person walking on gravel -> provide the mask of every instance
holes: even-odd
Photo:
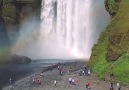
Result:
[[[121,90],[121,88],[120,83],[117,83],[117,90]]]
[[[89,69],[88,72],[89,77],[91,73]]]
[[[56,88],[57,85],[57,81],[55,79],[54,84]]]
[[[75,85],[75,81],[76,80],[72,79],[72,85]]]
[[[114,90],[113,83],[110,83],[110,90]]]
[[[9,81],[10,84],[12,84],[12,78],[10,78]]]
[[[70,76],[69,78],[69,82],[71,85],[72,81],[72,78]]]
[[[90,88],[90,83],[88,82],[86,82],[86,89],[89,90]]]
[[[79,83],[77,79],[76,81],[76,85],[80,84]]]
[[[33,77],[32,83],[35,84],[36,82],[34,78]]]

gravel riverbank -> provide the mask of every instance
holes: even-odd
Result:
[[[34,73],[31,75],[25,78],[18,81],[12,85],[8,86],[3,88],[2,90],[87,90],[85,86],[86,82],[90,82],[91,86],[91,89],[89,90],[110,90],[110,82],[106,82],[98,80],[96,76],[97,75],[92,74],[89,76],[79,76],[77,72],[76,74],[75,71],[79,71],[77,70],[84,68],[84,64],[85,66],[86,62],[77,62],[77,64],[75,68],[75,64],[74,62],[72,63],[68,63],[64,65],[63,66],[63,73],[62,77],[59,73],[58,69],[56,68],[55,67],[52,71],[50,70],[49,70],[43,73],[43,76],[40,75],[40,73]],[[72,85],[68,83],[68,79],[69,77],[73,78],[78,81],[79,84],[77,85]],[[41,85],[31,83],[33,78],[37,79],[41,79]],[[129,90],[129,88],[126,86],[122,86],[121,90]],[[67,71],[70,67],[72,69],[69,75],[67,72]],[[54,81],[56,80],[57,82],[57,86],[54,86]],[[118,90],[115,84],[114,85],[114,90]],[[11,88],[13,89],[10,89]]]

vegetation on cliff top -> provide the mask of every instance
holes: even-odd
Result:
[[[2,16],[4,19],[6,23],[6,24],[10,24],[19,23],[19,21],[18,21],[20,17],[19,18],[20,12],[20,10],[19,12],[18,7],[15,7],[17,6],[12,3],[14,1],[12,0],[3,0],[2,15]],[[40,8],[39,4],[40,6],[40,0],[36,1],[38,0],[22,0],[24,1],[22,2],[27,4],[25,5],[29,7],[32,8],[33,11],[32,12],[30,8],[29,12],[28,10],[29,15],[32,15],[32,13],[33,12],[37,11],[34,9],[39,8]]]
[[[113,18],[116,14],[119,8],[119,4],[120,0],[105,0],[105,5],[107,10],[110,14]]]
[[[129,5],[128,0],[112,0],[108,0],[108,2],[106,2],[108,6],[109,12],[113,10],[111,9],[115,9],[113,8],[112,8],[115,2],[116,1],[117,5],[119,2],[119,7],[117,11],[115,16],[113,17],[111,22],[106,29],[101,35],[97,43],[97,44],[94,45],[92,49],[92,54],[90,58],[89,65],[93,67],[93,71],[100,77],[107,76],[109,76],[110,73],[114,73],[115,77],[115,80],[113,81],[119,82],[125,84],[129,83]]]

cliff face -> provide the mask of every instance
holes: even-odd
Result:
[[[4,19],[8,34],[10,40],[14,39],[17,34],[15,34],[19,31],[20,25],[20,24],[28,18],[31,17],[36,17],[38,20],[40,16],[41,0],[3,0],[2,6],[1,9],[1,15],[3,19]]]
[[[106,0],[106,8],[109,12],[112,17],[112,20],[106,29],[101,35],[98,40],[97,44],[94,45],[92,49],[92,53],[89,62],[89,66],[92,66],[95,73],[96,73],[100,76],[106,75],[113,72],[115,74],[116,80],[123,82],[129,83],[129,78],[128,74],[129,68],[129,5],[128,0]]]
[[[14,39],[18,36],[18,31],[19,33],[21,23],[25,21],[27,19],[31,17],[35,17],[35,20],[39,20],[40,22],[40,14],[41,4],[41,0],[0,0],[0,62],[5,62],[10,57],[9,54],[10,56],[9,50],[9,46]]]

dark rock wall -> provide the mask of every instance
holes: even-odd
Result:
[[[21,27],[21,23],[25,23],[23,22],[27,20],[26,19],[30,18],[31,19],[34,17],[39,23],[37,23],[37,28],[38,26],[40,22],[40,16],[41,4],[41,0],[0,0],[0,62],[6,62],[4,61],[9,60],[10,55],[10,51],[8,50],[10,50],[9,46],[13,43],[19,34],[20,29]]]

